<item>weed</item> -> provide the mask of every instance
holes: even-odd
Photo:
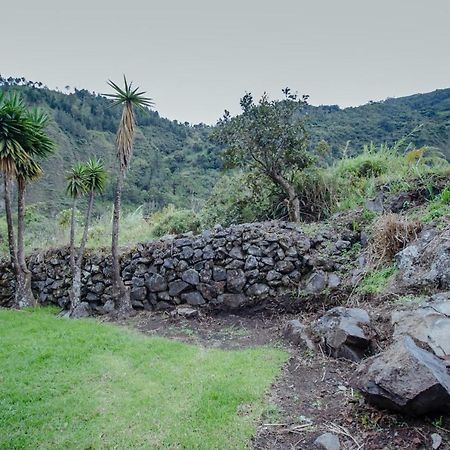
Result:
[[[379,294],[384,290],[388,283],[390,279],[397,270],[396,266],[390,266],[380,269],[376,270],[366,273],[360,284],[356,290],[361,294]]]

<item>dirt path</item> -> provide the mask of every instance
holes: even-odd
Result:
[[[225,314],[212,317],[208,316],[194,319],[177,318],[157,313],[142,312],[120,324],[135,328],[146,334],[162,336],[194,344],[225,349],[236,349],[262,345],[282,345],[287,348],[291,356],[278,380],[274,383],[268,395],[268,407],[253,441],[253,448],[258,449],[290,450],[294,449],[309,450],[315,448],[313,442],[320,434],[329,431],[339,436],[342,449],[353,450],[409,450],[432,449],[432,434],[437,433],[443,438],[439,450],[450,450],[450,417],[435,417],[424,420],[414,420],[395,415],[385,413],[365,405],[361,397],[350,387],[348,382],[354,371],[354,363],[335,359],[287,345],[281,340],[281,331],[284,323],[292,317],[263,315],[243,316]]]

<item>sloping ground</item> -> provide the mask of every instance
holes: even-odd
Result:
[[[262,347],[237,351],[226,351],[195,346],[156,337],[151,338],[113,326],[86,320],[75,321],[58,318],[47,310],[20,312],[0,309],[0,449],[54,449],[83,448],[100,449],[109,448],[132,449],[243,449],[254,433],[264,406],[263,399],[266,389],[280,370],[280,366],[286,359],[286,352],[272,347]]]

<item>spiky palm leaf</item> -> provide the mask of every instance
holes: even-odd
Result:
[[[107,173],[102,162],[98,159],[89,159],[85,164],[85,178],[88,191],[100,193],[104,192],[106,185],[107,177]]]
[[[25,180],[33,180],[40,176],[42,172],[36,160],[49,156],[54,150],[54,142],[45,134],[45,128],[48,123],[48,115],[37,110],[28,111],[22,99],[19,95],[14,93],[7,98],[3,95],[0,98],[0,170],[6,173],[13,174],[21,177]]]
[[[66,178],[67,184],[66,188],[66,192],[71,198],[75,199],[85,194],[88,190],[86,179],[86,168],[85,164],[81,163],[76,163],[69,172]]]
[[[125,169],[128,167],[132,154],[135,124],[134,107],[142,109],[149,108],[154,105],[153,100],[145,95],[145,91],[139,91],[139,87],[133,88],[132,83],[128,83],[124,75],[124,87],[123,89],[111,80],[107,82],[116,93],[106,95],[114,100],[114,105],[123,105],[123,110],[116,138],[117,154],[121,169]]]

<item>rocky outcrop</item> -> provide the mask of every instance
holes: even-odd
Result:
[[[417,239],[396,255],[396,260],[399,270],[393,282],[397,290],[404,292],[421,292],[450,289],[450,228],[440,231],[434,228],[428,228],[421,232]]]
[[[422,415],[434,412],[450,412],[450,377],[444,362],[431,353],[419,348],[410,336],[404,336],[393,344],[389,349],[382,353],[366,360],[359,366],[353,378],[353,385],[360,390],[369,402],[379,407],[389,409],[409,415]]]
[[[130,287],[132,305],[138,309],[172,309],[181,304],[198,307],[233,309],[266,302],[281,302],[298,292],[299,285],[306,286],[309,282],[310,274],[319,271],[326,280],[326,288],[339,286],[339,277],[332,272],[337,268],[332,258],[320,256],[319,247],[330,248],[339,256],[347,244],[336,247],[333,243],[341,238],[337,235],[321,236],[312,240],[305,235],[299,226],[279,221],[269,222],[239,225],[224,229],[219,227],[196,236],[184,235],[139,245],[123,253],[121,262],[123,282]],[[57,304],[64,307],[68,304],[68,291],[71,281],[68,249],[55,249],[42,254],[34,254],[28,260],[32,275],[32,286],[41,304]],[[110,301],[111,285],[111,265],[108,253],[96,252],[85,257],[82,269],[82,301],[87,303],[93,312],[104,313],[110,311],[113,306]],[[0,304],[7,305],[14,288],[13,277],[5,262],[0,268]]]

